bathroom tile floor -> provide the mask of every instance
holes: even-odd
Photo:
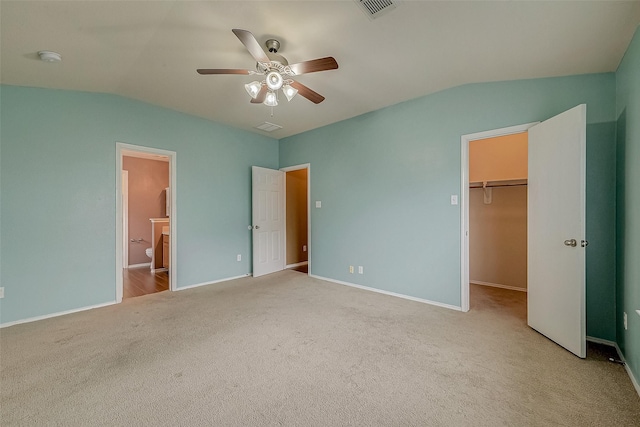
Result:
[[[167,271],[152,273],[148,267],[144,267],[138,268],[123,269],[123,298],[129,298],[160,292],[165,291],[169,289],[169,274]]]

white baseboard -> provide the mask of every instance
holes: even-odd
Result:
[[[633,373],[627,363],[622,352],[616,342],[614,345],[621,361],[624,362],[624,367],[627,372],[628,376],[629,376],[634,387],[639,396],[640,396],[640,384],[636,378],[635,378]]]
[[[525,288],[518,287],[493,283],[474,280],[470,280],[470,283],[478,285],[493,287],[500,288],[517,291],[526,292],[527,292],[527,289]]]
[[[295,268],[301,266],[308,265],[308,261],[305,261],[301,262],[287,265],[286,264],[285,269]]]
[[[461,307],[424,299],[388,291],[378,289],[361,285],[351,283],[347,282],[310,274],[309,276],[321,280],[339,284],[365,290],[401,298],[409,300],[423,303],[450,309],[457,311],[461,311]]]
[[[613,341],[603,339],[595,337],[587,336],[586,335],[586,340],[594,343],[601,344],[613,347],[616,347],[617,344]]]
[[[109,302],[70,310],[43,315],[19,320],[0,324],[0,328],[10,327],[11,326],[24,323],[28,323],[46,319],[75,313],[92,309],[104,307],[116,304],[116,300],[111,302]]]
[[[166,268],[158,268],[156,269],[151,269],[151,272],[154,273],[166,272],[169,270]]]
[[[621,350],[616,342],[612,341],[589,336],[586,336],[587,341],[610,346],[615,348],[619,358],[624,363],[624,367],[635,389],[640,397],[640,385],[638,381],[637,381],[627,363]]]
[[[133,269],[138,268],[142,268],[144,267],[149,268],[151,264],[150,262],[146,263],[136,264],[129,265],[126,267],[125,268]]]
[[[251,276],[251,274],[246,274],[242,275],[233,277],[225,278],[213,281],[189,285],[176,288],[175,291],[180,291],[193,288],[210,285],[228,281],[247,277]]]

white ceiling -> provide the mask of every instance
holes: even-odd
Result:
[[[326,1],[9,1],[0,1],[0,81],[4,84],[114,93],[278,138],[288,136],[461,84],[615,71],[640,21],[640,1],[569,1],[565,2],[483,1],[400,1],[396,9],[371,21],[354,0]],[[279,52],[292,63],[333,55],[340,69],[298,76],[297,80],[326,97],[323,103],[316,105],[299,96],[289,103],[283,98],[273,110],[261,104],[251,104],[243,85],[255,79],[248,75],[197,75],[196,68],[234,68],[253,69],[255,62],[232,32],[233,27],[251,31],[262,45],[269,38],[276,38],[283,44]],[[62,55],[63,63],[43,63],[36,58],[39,50],[54,50]],[[266,120],[284,127],[269,134],[252,128]]]

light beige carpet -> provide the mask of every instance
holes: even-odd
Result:
[[[318,426],[357,425],[368,426],[625,426],[640,425],[640,400],[622,366],[608,362],[604,350],[591,346],[588,359],[582,361],[526,326],[524,293],[472,286],[472,311],[463,313],[317,280],[295,271],[286,271],[260,278],[248,278],[174,293],[168,292],[131,299],[122,304],[7,328],[0,330],[1,426],[82,425],[250,426],[265,425]]]

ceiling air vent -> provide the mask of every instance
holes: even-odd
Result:
[[[268,122],[265,122],[261,124],[254,127],[256,128],[267,132],[271,132],[282,128],[282,126]]]
[[[398,1],[384,0],[354,0],[359,4],[361,8],[367,16],[371,19],[375,19],[388,12],[395,9]]]

